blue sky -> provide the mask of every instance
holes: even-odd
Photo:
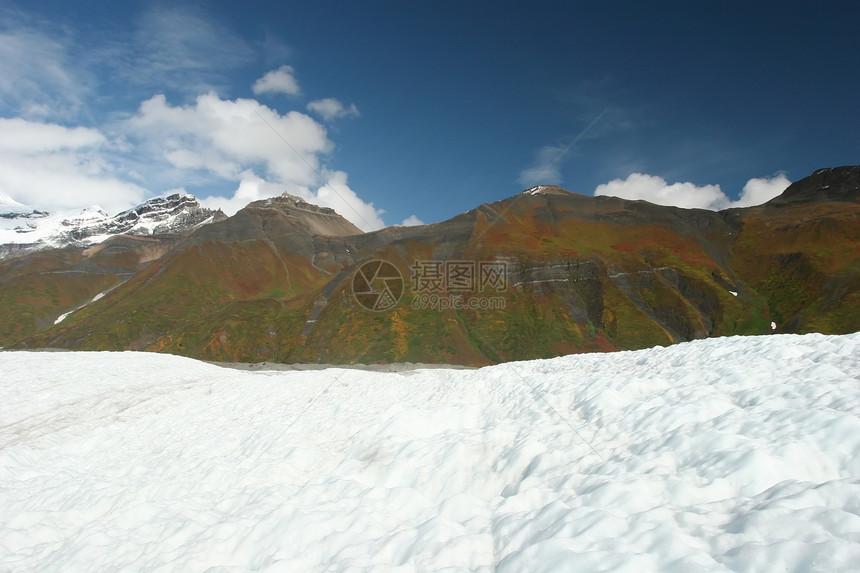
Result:
[[[334,208],[364,229],[410,221],[438,222],[483,203],[505,198],[535,184],[556,184],[583,194],[603,193],[690,207],[720,208],[761,202],[817,168],[860,163],[860,49],[860,9],[849,3],[675,2],[670,3],[482,2],[66,2],[0,2],[0,192],[21,203],[76,210],[96,203],[114,212],[152,196],[183,189],[231,213],[251,200],[287,191]]]

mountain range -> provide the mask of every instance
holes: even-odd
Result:
[[[251,203],[232,217],[202,209],[190,195],[157,199],[118,216],[84,214],[82,221],[0,248],[0,345],[7,347],[159,351],[218,361],[330,363],[414,362],[477,365],[579,352],[636,349],[714,336],[817,332],[840,334],[860,329],[860,166],[819,169],[764,205],[717,212],[661,206],[641,201],[583,195],[544,185],[429,226],[391,227],[365,234],[337,213],[288,195]],[[19,208],[16,233],[24,237],[41,212]]]
[[[54,215],[48,211],[20,204],[0,193],[0,258],[30,253],[35,251],[52,248],[83,247],[104,241],[114,236],[123,235],[147,236],[185,233],[205,224],[227,219],[223,212],[206,209],[200,206],[195,197],[189,194],[173,194],[166,197],[153,198],[134,208],[120,213],[112,217],[98,207],[85,208],[78,216],[70,217]]]

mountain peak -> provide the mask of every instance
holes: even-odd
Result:
[[[86,215],[99,216],[103,218],[109,217],[108,213],[100,207],[96,205],[93,205],[82,210],[80,215]]]
[[[842,166],[840,167],[826,168],[817,170],[810,175],[792,184],[779,196],[769,201],[764,205],[773,206],[783,206],[796,203],[832,201],[843,202],[860,202],[860,166]]]
[[[71,246],[81,247],[98,243],[117,235],[133,235],[144,236],[182,233],[210,222],[227,218],[221,211],[215,211],[201,207],[193,195],[176,193],[168,196],[156,197],[112,217],[101,208],[94,206],[83,209],[79,214],[72,216],[54,215],[41,211],[20,212],[20,208],[12,209],[18,212],[2,214],[3,224],[0,228],[0,242],[5,248],[0,251],[0,258],[8,254]]]
[[[521,192],[520,195],[567,195],[572,193],[562,188],[554,185],[537,185]]]
[[[282,195],[274,199],[280,199],[280,205],[289,206],[301,210],[330,215],[336,215],[341,216],[333,209],[328,207],[324,207],[308,202],[302,198],[291,194],[285,191]]]
[[[8,195],[0,191],[0,209],[6,210],[10,208],[20,209],[26,207],[23,204],[13,199]]]
[[[239,237],[245,240],[266,237],[277,237],[290,236],[291,240],[299,241],[299,234],[305,238],[359,235],[363,232],[333,209],[312,204],[299,197],[286,193],[281,195],[252,202],[231,217],[216,225],[209,226],[194,235],[199,239],[234,240]]]

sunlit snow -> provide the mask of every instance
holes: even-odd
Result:
[[[711,339],[644,351],[572,356],[471,370],[422,370],[388,373],[341,369],[309,371],[239,371],[164,354],[0,352],[0,571],[331,571],[340,570],[455,571],[851,571],[860,563],[860,334],[843,336],[793,335]]]
[[[60,323],[68,317],[73,311],[72,311],[61,314],[55,320],[53,324],[56,325]]]
[[[92,303],[97,301],[104,297],[107,291],[100,293],[96,295],[88,302],[72,310],[62,314],[58,316],[55,320],[53,324],[56,325],[60,323],[64,320],[75,311],[79,310],[85,306]]]

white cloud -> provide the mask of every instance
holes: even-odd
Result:
[[[418,226],[425,225],[425,222],[420,219],[414,214],[408,217],[402,221],[401,226]]]
[[[28,121],[20,118],[0,118],[0,151],[10,153],[27,154],[100,146],[106,142],[105,136],[97,130],[89,128],[79,127],[70,128],[54,124]]]
[[[386,225],[381,217],[384,211],[374,207],[373,203],[365,203],[347,184],[347,176],[343,171],[325,172],[328,183],[317,186],[313,189],[304,186],[287,183],[268,182],[251,171],[245,171],[233,196],[229,198],[214,196],[201,199],[200,203],[207,207],[220,209],[230,216],[251,202],[277,196],[285,192],[299,197],[312,204],[331,208],[364,231],[378,230]]]
[[[294,69],[290,66],[285,65],[275,70],[270,71],[255,82],[252,88],[255,94],[270,93],[281,93],[289,95],[300,95],[300,89],[297,81],[294,76]]]
[[[142,103],[138,113],[126,122],[130,135],[136,137],[144,149],[176,171],[173,175],[187,177],[194,183],[210,182],[213,178],[240,181],[245,170],[259,168],[271,179],[303,185],[311,185],[318,179],[314,171],[319,169],[319,155],[327,153],[332,145],[323,127],[307,115],[293,111],[282,115],[252,99],[223,100],[213,93],[198,96],[194,103],[186,106],[171,106],[163,95],[155,96]]]
[[[188,5],[175,7],[161,4],[140,12],[131,29],[104,28],[88,30],[84,33],[68,26],[9,9],[0,20],[0,114],[38,120],[72,120],[77,117],[98,115],[97,104],[112,103],[128,98],[132,101],[163,91],[177,92],[185,96],[231,89],[231,72],[255,62],[258,56],[253,46],[222,23],[207,9]]]
[[[605,195],[634,200],[643,200],[662,205],[690,208],[715,209],[723,208],[728,200],[719,185],[712,185],[698,186],[689,182],[669,184],[662,177],[639,173],[631,173],[626,180],[618,179],[613,180],[608,183],[599,185],[594,192],[595,196]]]
[[[309,202],[325,207],[330,207],[364,231],[378,230],[386,226],[382,218],[384,211],[376,208],[372,202],[367,203],[360,199],[356,193],[348,186],[346,173],[342,171],[328,171],[323,173],[329,184],[318,187],[315,193],[308,198]]]
[[[285,191],[282,185],[267,182],[252,171],[248,170],[241,173],[240,180],[236,189],[231,197],[213,196],[201,198],[200,202],[203,206],[213,209],[220,209],[228,215],[232,215],[252,202],[279,195]]]
[[[738,200],[732,203],[731,207],[743,207],[759,205],[764,203],[780,195],[791,183],[785,175],[781,173],[771,178],[754,178],[749,180],[745,185]]]
[[[225,89],[228,85],[226,72],[237,69],[254,61],[256,55],[253,48],[227,26],[221,23],[206,10],[188,5],[177,7],[169,7],[165,4],[160,4],[142,13],[132,36],[119,46],[116,55],[116,71],[134,85],[162,90],[169,88],[184,94],[199,94],[211,90]]]
[[[643,200],[660,205],[718,210],[734,207],[743,207],[761,204],[781,193],[790,182],[781,174],[771,179],[752,179],[747,182],[740,197],[737,201],[730,200],[718,185],[709,185],[699,186],[689,182],[668,184],[662,177],[639,173],[632,173],[625,179],[616,179],[598,186],[594,191],[595,196],[613,196],[633,200]]]
[[[202,7],[186,6],[177,8],[158,6],[142,12],[129,33],[101,30],[96,34],[75,34],[73,29],[8,15],[0,24],[0,122],[0,192],[19,202],[52,209],[78,209],[96,204],[114,213],[126,209],[165,189],[209,187],[213,196],[205,199],[231,213],[249,202],[289,192],[310,202],[332,207],[364,230],[383,227],[382,211],[361,199],[347,184],[346,173],[329,171],[325,161],[333,146],[322,123],[302,111],[279,112],[253,99],[229,99],[217,94],[230,88],[231,72],[260,58],[254,48]],[[253,87],[255,93],[301,93],[292,66],[280,66],[259,79]],[[309,108],[324,118],[356,116],[359,110],[333,99],[318,100]],[[142,101],[134,114],[124,114],[120,106]],[[287,48],[279,43],[265,55],[285,54]],[[96,127],[76,127],[81,117]],[[167,100],[178,96],[184,105],[171,105]],[[107,100],[114,110],[97,109]],[[321,183],[329,177],[334,190]],[[229,197],[214,197],[225,190]]]
[[[19,118],[8,119],[0,118],[0,191],[21,203],[59,211],[78,209],[85,206],[97,205],[112,212],[118,212],[140,203],[147,194],[144,189],[123,179],[122,174],[115,165],[105,159],[104,155],[109,145],[106,137],[97,130],[86,128],[69,128],[58,125],[27,121]]]
[[[249,202],[289,192],[315,204],[332,208],[363,230],[383,228],[382,211],[365,202],[348,186],[346,173],[339,171],[327,171],[320,160],[333,148],[324,127],[307,115],[296,111],[281,114],[253,99],[223,100],[212,92],[198,97],[194,103],[186,106],[171,106],[161,94],[143,102],[138,113],[126,122],[129,133],[138,139],[140,147],[165,166],[173,185],[191,182],[197,184],[230,181],[238,185],[230,198],[208,197],[202,201],[208,206],[219,208],[232,215]],[[322,184],[321,177],[325,177],[329,185]]]
[[[12,113],[30,119],[64,118],[74,116],[83,106],[83,101],[89,92],[92,79],[85,71],[72,65],[69,56],[67,46],[57,39],[31,29],[21,29],[0,31],[0,59],[3,63],[3,70],[0,74],[0,112],[4,107]]]
[[[335,98],[325,98],[323,99],[315,100],[308,103],[307,108],[308,110],[317,114],[325,121],[330,121],[334,119],[348,117],[358,117],[360,114],[354,103],[347,107],[341,102]]]
[[[518,182],[522,185],[527,188],[542,184],[546,184],[555,185],[560,184],[562,180],[560,170],[563,160],[572,148],[568,145],[546,145],[538,151],[534,165],[520,172]]]

